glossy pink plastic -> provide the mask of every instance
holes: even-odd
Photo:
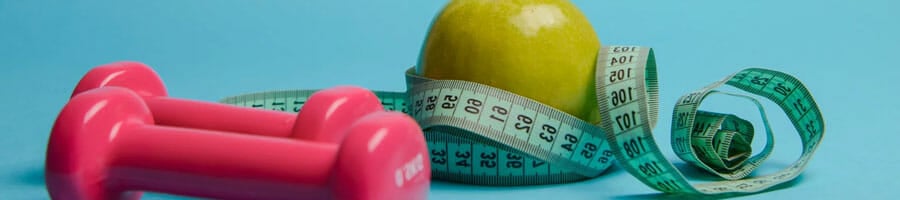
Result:
[[[303,122],[295,119],[299,116],[290,113],[257,109],[214,103],[168,97],[165,87],[159,76],[153,69],[142,63],[129,61],[122,61],[98,66],[89,71],[80,81],[73,91],[73,97],[83,92],[100,87],[117,86],[127,88],[142,96],[150,109],[156,124],[183,127],[281,137],[290,137],[315,141],[338,142],[343,139],[343,134],[333,134],[340,131],[333,128],[347,128],[328,125],[331,123],[341,123],[340,121],[332,122],[325,116],[307,117],[326,121]],[[317,92],[317,98],[312,98],[305,103],[306,107],[326,109],[332,112],[323,112],[319,111],[299,115],[325,115],[337,117],[357,117],[370,113],[383,110],[377,97],[371,92],[363,88],[350,86],[343,86],[329,90]],[[296,129],[304,126],[304,130]]]
[[[60,113],[52,130],[47,152],[46,169],[46,184],[51,197],[55,199],[94,200],[119,199],[140,199],[140,191],[152,191],[208,198],[233,199],[425,199],[429,187],[430,164],[423,134],[414,120],[401,113],[382,111],[370,113],[360,118],[335,121],[328,126],[343,126],[347,136],[340,145],[330,143],[232,133],[227,132],[155,125],[151,111],[141,97],[131,90],[117,87],[105,87],[83,92],[73,97]],[[317,109],[327,113],[310,116],[327,116],[328,109]]]

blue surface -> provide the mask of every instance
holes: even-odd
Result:
[[[430,20],[446,1],[397,0],[389,1],[160,1],[138,2],[102,1],[30,1],[0,0],[0,83],[3,87],[0,102],[0,128],[4,133],[0,146],[0,199],[48,199],[43,183],[43,158],[51,125],[78,80],[92,66],[119,60],[138,60],[154,66],[164,79],[172,96],[211,101],[242,93],[275,89],[320,88],[346,84],[361,85],[372,89],[397,91],[405,88],[402,72],[414,64]],[[798,180],[766,193],[740,197],[751,199],[808,199],[891,198],[899,184],[896,169],[900,168],[900,159],[896,155],[900,130],[896,125],[900,109],[894,101],[898,91],[892,81],[900,74],[895,60],[900,44],[900,24],[896,1],[789,1],[711,2],[607,1],[577,0],[577,4],[590,19],[604,44],[636,44],[655,48],[661,81],[661,117],[656,129],[656,138],[671,160],[700,182],[714,179],[685,165],[672,154],[668,144],[673,102],[682,94],[694,90],[748,66],[763,66],[794,74],[809,87],[823,111],[826,121],[826,138],[809,167]],[[519,187],[487,187],[435,182],[429,195],[434,199],[552,199],[665,198],[617,167],[607,174],[592,180],[568,184]],[[780,111],[770,107],[777,144],[773,158],[762,167],[760,174],[777,170],[791,163],[800,154],[798,138]],[[743,113],[745,118],[756,119],[751,104],[717,96],[706,108]],[[146,199],[179,198],[165,195],[148,195]]]

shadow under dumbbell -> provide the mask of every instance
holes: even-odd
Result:
[[[45,185],[44,170],[44,166],[30,166],[25,169],[19,173],[15,173],[17,174],[16,178],[19,183],[29,185]]]
[[[194,200],[198,200],[202,198],[195,198],[191,197],[183,196],[168,194],[161,193],[145,192],[142,197],[141,200]]]

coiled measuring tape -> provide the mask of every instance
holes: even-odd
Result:
[[[824,122],[818,107],[806,87],[792,76],[777,71],[755,68],[746,69],[679,98],[673,113],[672,145],[679,158],[727,180],[692,185],[663,155],[653,139],[651,128],[655,125],[658,113],[658,88],[655,62],[652,49],[638,46],[609,46],[601,49],[598,55],[596,72],[598,102],[602,119],[600,125],[593,125],[549,106],[503,90],[472,82],[453,80],[434,80],[416,75],[411,68],[406,71],[408,93],[375,91],[386,109],[407,113],[417,120],[424,130],[430,153],[433,178],[472,184],[501,185],[550,184],[577,181],[598,176],[617,160],[624,169],[652,188],[669,193],[721,194],[726,193],[753,193],[791,180],[800,174],[814,153],[824,134]],[[761,105],[752,97],[713,90],[724,84],[730,85],[749,93],[770,99],[782,108],[800,134],[804,148],[801,157],[787,168],[773,174],[744,179],[772,152],[773,136]],[[766,147],[755,156],[750,156],[750,145],[754,132],[751,123],[732,115],[697,110],[705,96],[716,93],[745,97],[756,103],[762,113],[768,138]],[[314,90],[291,90],[256,93],[225,98],[220,102],[249,107],[294,112],[298,112]]]

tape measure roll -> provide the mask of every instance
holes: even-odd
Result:
[[[672,146],[679,158],[728,180],[692,185],[687,180],[662,154],[653,140],[651,129],[656,116],[652,111],[656,100],[652,98],[656,89],[652,82],[642,80],[655,80],[655,65],[642,66],[640,62],[630,62],[632,57],[644,59],[643,55],[653,55],[651,50],[639,47],[613,47],[602,50],[598,58],[597,91],[602,119],[601,126],[607,133],[607,139],[616,153],[614,154],[624,168],[645,184],[660,191],[674,193],[718,194],[729,193],[754,193],[793,179],[800,174],[814,153],[824,134],[824,122],[819,109],[806,87],[795,78],[787,74],[771,70],[755,68],[746,69],[684,96],[677,101],[673,114],[672,135]],[[749,150],[749,141],[752,137],[752,129],[749,122],[730,115],[698,111],[701,102],[707,95],[720,92],[713,90],[725,83],[747,92],[772,100],[787,114],[800,135],[804,148],[800,158],[789,167],[773,174],[742,180],[769,155],[773,146],[773,136],[761,104],[752,98],[744,95],[724,93],[750,99],[756,104],[762,114],[767,135],[767,144],[763,151],[752,157],[740,150]],[[638,94],[650,94],[646,96],[636,95],[633,99],[629,96],[621,97],[624,90]],[[653,63],[652,56],[649,56],[648,62]],[[621,93],[615,96],[605,94]],[[734,144],[736,148],[727,148]]]
[[[433,178],[472,184],[502,185],[552,184],[576,181],[598,176],[610,167],[615,157],[624,169],[652,188],[665,192],[709,194],[732,193],[753,193],[793,179],[803,170],[820,142],[824,133],[824,121],[816,104],[805,87],[795,77],[776,71],[752,68],[743,70],[679,99],[673,114],[672,145],[679,158],[728,180],[693,185],[664,157],[653,139],[651,130],[658,115],[658,91],[655,62],[651,48],[632,46],[609,46],[601,49],[597,61],[597,93],[603,122],[593,125],[549,106],[503,90],[471,82],[455,80],[433,80],[414,74],[412,69],[406,71],[407,93],[376,91],[386,109],[407,113],[417,120],[424,130],[429,149]],[[774,174],[743,179],[771,153],[773,139],[768,122],[764,121],[768,139],[766,148],[755,156],[750,157],[750,141],[753,137],[753,128],[750,122],[731,115],[696,110],[707,95],[718,93],[748,98],[755,102],[766,119],[762,106],[751,97],[712,90],[724,83],[753,94],[765,97],[777,103],[788,115],[800,134],[804,147],[803,154],[794,164]],[[225,98],[220,102],[248,107],[297,112],[315,90],[293,90],[256,93]]]

